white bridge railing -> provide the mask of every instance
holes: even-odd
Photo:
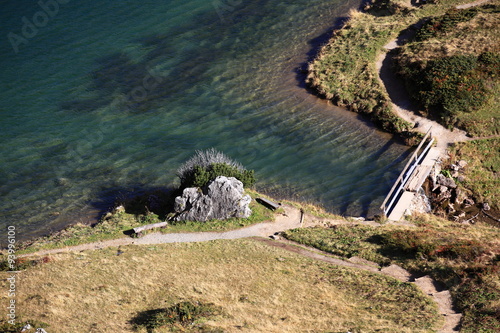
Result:
[[[406,190],[406,186],[411,178],[414,172],[428,153],[434,142],[433,138],[423,147],[426,141],[429,137],[431,132],[430,128],[412,155],[410,159],[407,163],[405,167],[396,180],[393,186],[384,200],[380,208],[381,208],[385,216],[389,216],[389,215],[396,204],[402,193]]]

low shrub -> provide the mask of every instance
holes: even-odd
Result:
[[[495,54],[488,54],[479,57],[472,55],[458,55],[431,60],[424,64],[419,63],[399,64],[400,72],[405,79],[408,90],[412,97],[422,104],[425,109],[441,120],[444,125],[452,126],[456,124],[460,112],[472,112],[480,108],[487,100],[487,89],[484,82],[489,72],[496,70],[494,64],[496,60]]]
[[[177,174],[181,182],[180,188],[183,189],[189,187],[203,187],[218,176],[234,177],[241,181],[245,187],[251,187],[255,182],[254,170],[247,170],[240,164],[234,161],[222,153],[217,151],[214,149],[204,151],[197,151],[195,155],[181,166],[178,170]]]
[[[471,8],[459,10],[454,8],[450,10],[443,15],[438,17],[434,17],[425,22],[421,29],[417,33],[415,37],[415,41],[423,41],[435,37],[439,34],[443,34],[450,31],[460,23],[469,21],[477,15],[478,11],[477,7],[471,7]]]
[[[204,303],[197,301],[183,301],[168,308],[151,310],[145,311],[138,314],[132,321],[136,329],[142,328],[146,328],[148,332],[154,332],[157,328],[183,327],[182,331],[189,327],[196,330],[198,332],[222,332],[222,331],[203,325],[202,321],[212,317],[220,315],[223,313],[221,307],[216,306],[212,303]]]
[[[202,187],[206,185],[217,177],[219,176],[234,177],[241,181],[245,187],[251,187],[255,182],[254,170],[241,170],[227,164],[221,163],[215,163],[207,166],[208,167],[195,166],[193,170],[185,175],[182,183],[181,184],[181,188],[192,187]]]

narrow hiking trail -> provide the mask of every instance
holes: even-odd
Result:
[[[130,245],[144,245],[174,243],[201,242],[215,240],[224,240],[248,238],[304,256],[336,265],[364,270],[392,277],[400,281],[415,283],[417,287],[421,289],[423,293],[431,297],[438,307],[440,313],[444,318],[444,324],[438,333],[453,333],[460,322],[461,314],[454,312],[449,291],[436,289],[436,283],[428,276],[416,278],[404,269],[396,265],[382,268],[378,264],[357,257],[353,257],[346,260],[335,258],[327,253],[311,247],[307,247],[287,240],[271,240],[270,236],[279,239],[275,234],[287,230],[302,227],[348,224],[360,224],[376,227],[381,225],[373,221],[361,221],[351,222],[344,220],[335,220],[324,218],[319,218],[309,214],[303,214],[300,209],[283,204],[284,213],[277,214],[274,222],[266,222],[235,230],[224,232],[171,233],[173,234],[154,233],[148,234],[141,238],[132,238],[128,237],[68,247],[59,249],[43,250],[30,254],[22,255],[18,257],[41,256],[67,252],[77,252]],[[411,226],[409,222],[399,222],[391,224]]]

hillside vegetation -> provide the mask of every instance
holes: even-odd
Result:
[[[413,40],[398,49],[398,54],[395,58],[398,72],[405,80],[407,89],[411,96],[422,105],[424,114],[435,119],[446,126],[454,126],[464,129],[472,136],[486,136],[500,133],[499,84],[500,80],[500,6],[497,0],[484,5],[460,10],[452,8],[442,15],[426,19]]]

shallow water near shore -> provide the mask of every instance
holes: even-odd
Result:
[[[71,2],[60,5],[56,14],[15,52],[6,36],[11,32],[22,36],[23,16],[31,20],[41,8],[34,1],[8,1],[0,15],[2,19],[0,53],[1,100],[0,115],[0,227],[16,225],[19,239],[25,239],[77,222],[91,223],[119,197],[141,190],[176,185],[175,170],[198,149],[217,148],[256,172],[258,179],[257,189],[276,197],[305,201],[321,205],[331,212],[347,215],[374,215],[408,154],[408,148],[391,140],[391,136],[377,130],[353,113],[334,107],[307,92],[298,80],[297,68],[306,60],[317,39],[355,2],[316,0],[267,1],[149,1],[146,5],[126,0],[117,4],[101,1],[89,3]]]

